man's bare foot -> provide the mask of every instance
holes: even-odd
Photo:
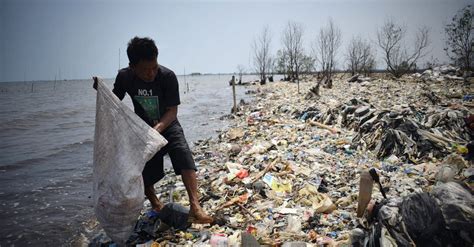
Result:
[[[188,222],[190,223],[201,224],[209,224],[213,222],[214,220],[211,216],[207,215],[201,207],[197,207],[199,208],[191,208],[188,218]]]
[[[164,206],[164,204],[160,202],[158,198],[155,193],[155,191],[153,185],[152,186],[146,187],[145,190],[145,194],[148,199],[150,202],[153,209],[157,212],[161,210]]]
[[[211,223],[214,221],[212,217],[208,216],[204,211],[199,204],[197,184],[197,180],[196,171],[192,169],[183,169],[181,172],[183,182],[185,186],[186,190],[188,194],[190,205],[190,211],[188,219],[188,223],[205,224]]]
[[[163,210],[164,204],[158,201],[158,203],[153,203],[152,206],[153,210],[157,212],[159,212],[162,208]],[[156,205],[153,205],[154,204]]]

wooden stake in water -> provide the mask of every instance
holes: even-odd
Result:
[[[300,94],[300,90],[299,79],[297,79],[297,93]]]
[[[233,108],[232,112],[234,113],[237,112],[236,97],[235,82],[235,76],[233,75],[231,80],[232,82],[233,98]]]
[[[185,84],[187,89],[186,92],[189,93],[189,84],[187,83],[186,76],[186,72],[184,67],[184,76]]]

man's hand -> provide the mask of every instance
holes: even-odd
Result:
[[[163,122],[158,122],[153,128],[159,132],[160,133],[164,130],[164,126]]]
[[[171,106],[173,107],[168,107],[167,106],[166,111],[162,118],[157,123],[153,123],[156,125],[154,127],[152,127],[160,133],[167,129],[170,124],[177,119],[177,106]]]
[[[93,87],[96,91],[97,89],[98,80],[99,80],[97,76],[93,76],[92,78],[94,82],[93,83]]]

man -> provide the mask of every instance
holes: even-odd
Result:
[[[153,39],[135,37],[128,42],[127,54],[129,61],[129,67],[120,70],[116,78],[113,90],[114,94],[122,101],[126,92],[131,97],[134,107],[135,113],[163,136],[168,142],[145,166],[142,175],[145,187],[145,194],[151,203],[154,210],[159,211],[165,206],[160,202],[155,193],[154,184],[164,177],[163,158],[165,154],[169,154],[175,173],[180,174],[188,194],[190,203],[189,222],[201,224],[211,223],[213,219],[205,213],[199,204],[198,198],[196,169],[190,148],[187,143],[181,126],[177,118],[177,112],[180,101],[177,78],[173,71],[157,63],[158,51]]]

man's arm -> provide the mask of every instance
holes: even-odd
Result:
[[[177,78],[173,71],[167,74],[166,83],[163,88],[164,92],[164,101],[163,101],[165,108],[165,112],[158,123],[153,127],[160,133],[164,131],[171,123],[177,119],[178,106],[180,103],[179,90],[179,86]]]
[[[154,130],[155,129],[160,133],[162,133],[171,123],[177,119],[177,114],[178,106],[173,106],[171,107],[167,107],[165,113],[158,123],[154,126]]]

